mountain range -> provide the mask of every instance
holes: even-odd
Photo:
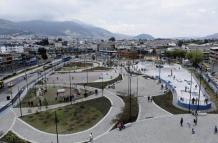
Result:
[[[80,22],[76,21],[62,21],[64,22],[56,21],[45,21],[39,20],[27,21],[15,22],[7,20],[1,19],[0,20],[0,35],[7,35],[16,34],[21,35],[34,34],[44,36],[70,36],[76,38],[84,38],[103,39],[107,39],[111,37],[115,37],[117,39],[145,39],[150,40],[155,39],[150,35],[146,34],[142,34],[138,36],[133,36],[121,34],[113,33],[105,29],[94,26]]]
[[[114,37],[117,39],[135,39],[140,40],[138,39],[147,40],[151,40],[155,39],[152,35],[146,34],[141,34],[136,36],[114,33],[102,28],[90,25],[76,20],[72,21],[49,21],[37,20],[27,21],[15,22],[3,19],[0,19],[0,35],[10,35],[14,34],[19,35],[24,35],[33,34],[43,36],[69,36],[75,38],[82,38],[103,39],[109,39],[110,37]],[[217,33],[203,37],[190,37],[176,38],[179,39],[218,39],[218,33]]]
[[[204,38],[206,39],[218,39],[218,33],[214,33],[216,34],[209,35]]]

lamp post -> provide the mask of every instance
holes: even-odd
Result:
[[[138,97],[138,75],[137,77],[137,99]]]
[[[26,72],[26,69],[25,71],[25,76],[26,82],[27,92],[28,90],[28,76]]]
[[[69,70],[69,74],[70,86],[70,101],[72,105],[72,89],[71,84],[72,86],[71,79],[71,74]]]
[[[19,90],[20,92],[19,87],[18,85],[18,90],[19,98],[19,102],[20,114],[22,118],[22,110],[21,105],[22,107],[21,102],[20,95],[21,97]]]
[[[202,70],[200,66],[200,81],[199,90],[198,99],[196,111],[196,123],[197,121],[197,113],[199,109],[200,100],[201,86],[201,82],[202,74]]]
[[[102,74],[102,98],[103,96],[103,72]]]
[[[192,71],[191,74],[191,79],[190,88],[190,92],[189,105],[189,112],[190,114],[190,109],[191,99],[192,87]]]
[[[129,99],[130,97],[129,102],[130,106],[129,104],[130,107],[128,108],[130,108],[129,113],[129,121],[131,122],[132,108],[132,104],[131,106],[132,102],[131,99],[132,101],[131,87],[131,73],[129,76],[129,83],[128,81],[129,87],[128,85],[129,89]]]
[[[57,143],[59,143],[58,130],[57,122],[58,122],[56,111],[55,112],[55,121],[56,131],[56,135]]]
[[[10,88],[10,92],[11,96],[10,94],[11,98],[10,96],[12,103],[13,106],[13,96],[12,85],[9,86],[12,86]],[[10,84],[10,83],[9,82],[9,84]],[[11,84],[12,84],[12,83],[11,82]]]

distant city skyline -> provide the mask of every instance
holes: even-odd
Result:
[[[156,37],[165,37],[163,38],[190,36],[203,36],[212,34],[218,32],[217,26],[218,24],[218,0],[142,0],[117,0],[113,2],[109,0],[37,0],[0,0],[0,18],[15,21],[42,20],[50,20],[63,21],[78,20],[88,24],[104,28],[112,32],[131,35],[137,35],[143,33],[150,34]]]

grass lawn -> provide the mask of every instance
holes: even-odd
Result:
[[[159,106],[169,112],[173,114],[185,114],[190,112],[186,111],[185,111],[175,107],[172,103],[173,99],[173,96],[171,92],[167,92],[167,93],[164,94],[166,95],[154,96],[153,97],[153,101]]]
[[[64,98],[56,98],[57,96],[57,89],[65,89],[64,97],[65,95],[66,97],[70,95],[70,89],[68,88],[58,87],[48,86],[47,89],[47,91],[44,96],[38,97],[36,95],[36,89],[34,88],[29,89],[28,93],[27,94],[21,102],[22,107],[29,107],[28,101],[29,102],[33,102],[33,107],[37,107],[39,104],[39,100],[40,98],[42,102],[42,106],[51,105],[57,104],[65,102],[63,99]],[[83,98],[84,96],[85,91],[83,90],[81,90],[80,95],[75,96],[75,99]],[[77,91],[74,90],[76,89],[72,89],[72,95],[76,95]],[[94,92],[88,91],[87,92],[87,96],[88,96],[95,93]],[[19,107],[19,104],[16,106]]]
[[[109,110],[111,106],[111,105],[110,101],[106,98],[105,97],[101,97],[101,98],[91,100],[71,105],[63,107],[56,109],[48,110],[44,112],[40,112],[35,114],[29,115],[22,117],[23,120],[34,127],[40,130],[51,133],[55,133],[55,111],[57,112],[58,124],[58,131],[60,134],[73,133],[85,130],[93,126],[105,116]]]
[[[130,115],[130,97],[128,96],[120,96],[123,100],[125,104],[124,108],[123,109],[122,113],[118,114],[115,120],[113,121],[117,122],[122,121],[124,124],[136,121],[138,116],[139,108],[138,104],[137,99],[136,97],[132,97],[131,100],[131,118]]]
[[[218,96],[216,96],[216,94],[206,81],[202,78],[201,77],[202,80],[201,81],[202,85],[207,93],[210,97],[210,100],[214,103],[217,108],[218,106]],[[200,74],[195,71],[192,72],[196,75],[195,76],[198,80],[199,82],[200,80]],[[218,113],[218,110],[214,110],[216,111],[210,112],[213,113]]]
[[[83,70],[83,72],[87,72],[88,70],[88,72],[101,71],[108,71],[112,69],[112,68],[105,67],[97,66],[99,67],[95,67],[90,69]]]
[[[21,139],[15,135],[15,134],[10,131],[4,136],[4,137],[0,139],[0,142],[11,143],[31,143],[27,141],[26,141],[22,139]]]
[[[122,75],[119,75],[118,77],[110,81],[102,82],[104,83],[100,82],[95,82],[89,83],[87,84],[88,83],[83,83],[79,85],[84,85],[85,84],[87,86],[93,87],[96,88],[102,89],[103,86],[103,89],[107,86],[112,84],[118,81],[122,80]]]

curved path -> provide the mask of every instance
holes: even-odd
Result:
[[[172,115],[155,104],[147,101],[147,97],[150,96],[155,96],[162,95],[164,91],[162,90],[160,85],[156,80],[148,79],[145,78],[141,75],[133,75],[131,78],[131,88],[132,94],[135,96],[137,96],[137,81],[138,83],[138,95],[139,113],[137,120],[137,121],[145,119],[159,117],[159,116]],[[114,92],[121,93],[125,95],[127,95],[128,91],[128,78],[127,73],[124,69],[120,69],[120,73],[122,70],[123,76],[123,80],[117,83],[115,89],[109,89],[112,90]]]
[[[8,110],[4,111],[1,115],[0,113],[0,130],[1,134],[0,132],[0,137],[3,137],[6,133],[7,135],[7,132],[11,129],[15,122],[16,118],[16,115],[12,112],[14,111]]]
[[[124,106],[123,100],[109,91],[105,90],[104,91],[104,96],[110,100],[112,105],[109,111],[105,117],[99,122],[96,125],[89,129],[84,131],[72,134],[60,135],[59,136],[59,141],[65,143],[67,143],[87,141],[90,133],[92,132],[94,137],[98,138],[110,131],[113,126],[112,120],[116,117],[117,114],[121,113],[122,109]],[[12,131],[20,137],[34,143],[36,142],[39,143],[45,143],[56,142],[56,135],[54,134],[46,133],[34,128],[20,119],[18,117],[12,129]]]

